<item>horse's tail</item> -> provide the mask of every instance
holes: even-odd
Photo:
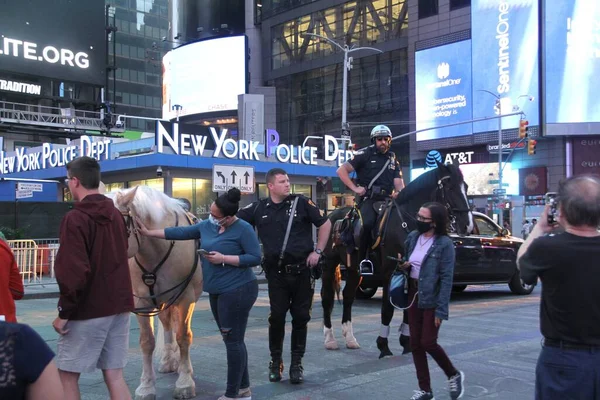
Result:
[[[335,267],[333,283],[333,288],[335,292],[337,297],[338,303],[341,303],[341,273],[341,269],[339,264]]]

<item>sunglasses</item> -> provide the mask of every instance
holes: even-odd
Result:
[[[376,140],[379,141],[386,141],[390,138],[386,137],[377,137]]]

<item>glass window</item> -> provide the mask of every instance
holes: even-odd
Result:
[[[450,0],[450,10],[453,10],[458,9],[464,7],[470,6],[471,2],[471,0]]]
[[[487,220],[483,218],[479,217],[474,217],[475,222],[477,226],[479,233],[479,235],[483,236],[494,237],[498,236],[498,231],[497,227]]]
[[[210,207],[212,203],[216,197],[216,195],[212,190],[212,181],[205,179],[195,179],[195,194],[194,201],[192,206],[195,211],[195,215],[200,218],[204,219],[208,218],[208,214],[210,213]]]
[[[438,0],[418,0],[418,11],[419,19],[428,17],[433,16],[438,14]]]
[[[312,199],[312,186],[310,185],[292,184],[291,187],[291,193],[304,195],[310,199]]]
[[[161,192],[164,192],[164,182],[163,178],[153,178],[155,179],[150,179],[133,181],[129,181],[128,183],[128,187],[131,188],[137,186],[142,186],[140,185],[151,187],[151,188]]]
[[[178,178],[173,178],[172,191],[174,198],[183,198],[189,201],[193,205],[194,190],[193,189],[194,179]]]
[[[106,193],[109,193],[117,191],[122,189],[125,187],[125,183],[123,182],[118,182],[116,183],[109,183],[105,184],[105,189]]]

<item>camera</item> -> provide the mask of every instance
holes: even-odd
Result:
[[[156,172],[156,176],[160,178],[161,177],[163,176],[163,171],[161,166],[158,166]]]
[[[545,203],[550,205],[550,209],[547,217],[547,221],[549,225],[553,225],[557,223],[557,210],[558,206],[557,193],[555,192],[548,192],[545,196]]]

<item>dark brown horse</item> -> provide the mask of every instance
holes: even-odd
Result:
[[[408,185],[393,202],[379,245],[374,254],[375,274],[368,278],[382,283],[377,286],[383,286],[383,299],[381,313],[381,328],[377,343],[380,353],[380,358],[393,355],[388,346],[389,326],[395,311],[388,298],[388,289],[390,280],[397,263],[389,258],[404,254],[404,242],[409,232],[415,228],[415,216],[420,207],[426,202],[437,201],[445,205],[451,218],[452,228],[460,234],[469,233],[474,225],[467,198],[467,186],[457,165],[438,164],[438,167],[423,174]],[[340,291],[340,264],[346,265],[346,282],[343,292],[342,332],[348,348],[360,348],[353,332],[351,312],[357,289],[362,279],[358,270],[359,259],[356,251],[347,252],[345,246],[334,246],[331,237],[324,253],[325,257],[321,294],[324,313],[324,332],[326,349],[337,349],[338,345],[333,333],[331,318],[335,293]],[[344,218],[350,208],[342,208],[333,212],[329,217],[333,225],[336,221]],[[400,342],[407,352],[408,341],[407,324],[403,331],[407,336],[401,335]],[[404,313],[404,325],[407,321]]]

